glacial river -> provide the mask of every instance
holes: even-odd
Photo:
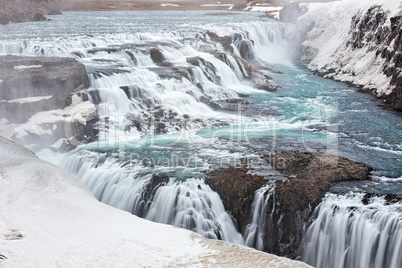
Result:
[[[357,88],[317,76],[291,63],[292,44],[285,37],[283,24],[254,12],[242,12],[229,16],[209,16],[206,11],[127,11],[123,12],[66,12],[62,15],[50,16],[53,21],[16,24],[0,26],[0,54],[74,57],[85,65],[91,82],[90,90],[99,90],[101,103],[97,105],[100,118],[100,139],[63,155],[57,164],[79,177],[99,200],[147,219],[191,229],[207,237],[218,238],[240,244],[247,244],[250,239],[238,231],[229,215],[225,211],[220,197],[203,181],[205,170],[239,162],[246,157],[257,171],[274,180],[284,178],[261,160],[259,156],[281,150],[323,151],[366,163],[374,168],[371,181],[344,183],[334,186],[316,211],[314,222],[307,231],[301,259],[317,267],[402,267],[402,203],[386,204],[384,194],[402,195],[402,116],[387,109],[382,102],[369,94],[359,93]],[[241,56],[247,46],[249,61],[272,78],[279,88],[273,91],[260,90],[236,64],[236,59],[226,50],[227,63],[216,57],[216,53],[225,49],[225,42],[215,36],[230,36],[231,52]],[[148,187],[155,174],[169,177],[169,182],[150,192]],[[163,55],[165,64],[155,64],[149,52],[156,47]],[[371,204],[362,204],[361,197],[366,192],[378,194]]]

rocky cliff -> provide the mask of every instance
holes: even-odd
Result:
[[[326,77],[350,83],[381,98],[393,108],[402,112],[402,55],[401,41],[402,25],[402,9],[401,2],[396,0],[386,1],[382,0],[357,2],[349,0],[339,2],[320,4],[310,4],[308,12],[296,20],[296,29],[307,32],[306,38],[302,45],[303,54],[302,61],[310,69]]]

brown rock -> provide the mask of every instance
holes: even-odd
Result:
[[[154,48],[150,50],[150,55],[152,60],[156,63],[161,63],[165,61],[165,58],[162,53],[158,48]]]
[[[214,170],[208,173],[208,177],[205,181],[210,187],[220,195],[225,208],[233,217],[236,221],[238,229],[242,232],[247,225],[255,191],[263,186],[267,181],[264,177],[256,175],[248,174],[248,168],[227,167]]]
[[[288,176],[288,180],[281,183],[277,183],[276,190],[276,204],[274,218],[275,226],[273,227],[275,236],[267,239],[266,243],[271,243],[274,245],[273,252],[280,255],[284,255],[290,257],[296,257],[303,237],[305,226],[315,207],[319,205],[322,199],[329,190],[332,185],[338,182],[356,180],[368,180],[372,168],[363,163],[354,161],[341,157],[333,155],[327,155],[320,152],[311,152],[285,151],[275,155],[266,157],[266,160],[277,170]]]

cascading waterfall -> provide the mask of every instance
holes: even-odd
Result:
[[[248,246],[253,247],[259,250],[264,250],[264,239],[267,234],[267,226],[271,222],[267,220],[267,216],[271,218],[274,212],[275,208],[275,189],[273,184],[267,184],[261,188],[256,191],[254,197],[252,205],[251,214],[251,222],[248,224],[244,233],[245,243]],[[268,209],[272,212],[268,215]]]
[[[201,180],[197,179],[189,179],[180,183],[171,181],[168,185],[160,187],[156,193],[151,206],[145,218],[156,222],[165,223],[192,230],[208,238],[217,239],[222,239],[233,243],[242,244],[244,243],[242,236],[237,231],[230,216],[226,213],[220,197],[217,193],[212,191],[210,187]]]
[[[373,197],[367,205],[362,203],[363,194],[350,193],[346,195],[342,195],[328,194],[322,203],[315,211],[316,218],[308,229],[305,238],[302,260],[318,268],[323,267],[343,268],[344,267],[367,268],[381,268],[386,267],[393,268],[402,267],[402,219],[401,215],[402,207],[402,203],[386,204],[386,200],[382,197]]]
[[[225,160],[247,156],[260,152],[233,146],[230,139],[241,139],[247,130],[251,130],[248,137],[275,137],[275,141],[293,150],[294,140],[301,139],[299,129],[304,128],[303,141],[317,141],[317,137],[328,138],[328,122],[323,122],[320,111],[339,101],[339,113],[346,132],[351,129],[347,141],[359,138],[351,143],[340,144],[350,155],[368,163],[370,159],[384,159],[379,161],[387,170],[398,165],[399,149],[391,148],[388,155],[373,153],[379,147],[401,141],[397,127],[388,129],[394,119],[374,109],[367,113],[368,106],[346,86],[310,77],[309,73],[287,66],[282,74],[271,74],[281,80],[283,88],[278,94],[262,93],[247,73],[246,66],[239,63],[239,56],[260,69],[269,69],[269,63],[282,62],[290,58],[283,27],[279,22],[245,12],[232,16],[207,16],[203,13],[171,11],[166,17],[154,12],[143,11],[126,13],[96,12],[68,12],[53,18],[53,22],[27,23],[23,28],[11,24],[0,28],[0,55],[13,55],[72,57],[84,64],[90,79],[90,92],[99,93],[100,99],[96,101],[100,120],[100,141],[80,147],[64,156],[59,165],[78,176],[100,201],[147,219],[193,230],[205,236],[251,246],[261,250],[269,250],[269,245],[264,245],[275,202],[272,187],[268,185],[255,192],[250,221],[242,237],[224,208],[220,198],[203,180],[203,172],[221,163],[234,164]],[[318,267],[401,267],[401,204],[384,205],[381,197],[367,205],[362,205],[360,195],[338,196],[330,193],[315,213],[316,219],[308,229],[302,259]],[[269,107],[267,121],[247,124],[235,121],[232,114],[220,106],[227,101],[243,100],[244,94],[251,96],[253,119],[257,118],[257,105]],[[154,48],[164,56],[157,63],[152,59],[151,52]],[[360,117],[366,122],[375,121],[379,123],[368,128],[358,124]],[[178,163],[172,161],[171,153],[182,157]],[[383,125],[387,125],[387,137],[381,134]],[[345,103],[332,95],[340,96],[351,101]],[[184,132],[191,139],[180,139]],[[375,143],[365,140],[365,136],[373,138]],[[209,131],[216,126],[221,127],[215,132]],[[159,158],[168,160],[158,165]],[[368,144],[373,145],[368,149],[362,148]],[[363,130],[371,135],[361,135]],[[326,108],[326,116],[332,117]],[[355,147],[362,138],[361,146]],[[261,148],[267,145],[263,140]]]
[[[195,231],[208,238],[219,239],[239,244],[244,244],[243,238],[236,228],[230,216],[226,213],[219,195],[215,192],[201,179],[188,178],[183,181],[165,176],[164,181],[159,181],[152,185],[157,170],[150,170],[143,166],[120,158],[118,152],[104,154],[86,151],[82,151],[75,154],[70,154],[63,160],[63,168],[72,173],[77,174],[98,200],[155,222],[170,224]]]
[[[75,40],[58,40],[58,50],[52,49],[42,42],[35,44],[34,40],[22,47],[0,46],[0,53],[16,50],[23,54],[44,55],[60,55],[73,56],[86,65],[90,77],[91,89],[99,91],[101,102],[98,106],[98,113],[107,121],[99,136],[104,139],[125,139],[129,136],[140,136],[151,133],[161,134],[180,131],[180,122],[187,121],[185,127],[198,129],[212,124],[225,113],[217,110],[216,101],[239,98],[239,92],[257,91],[245,79],[244,66],[240,66],[232,54],[223,51],[220,43],[212,40],[208,33],[212,31],[219,35],[228,36],[233,40],[231,46],[234,52],[239,56],[246,50],[240,47],[243,43],[252,44],[246,48],[253,57],[248,60],[268,66],[269,55],[277,55],[273,48],[285,43],[279,22],[252,22],[245,24],[237,24],[231,27],[213,26],[206,29],[201,27],[192,31],[180,31],[160,34],[109,34],[100,38],[92,37],[86,42]],[[117,152],[104,153],[89,151],[83,148],[66,156],[62,164],[65,169],[79,177],[100,201],[153,221],[169,224],[193,230],[209,238],[221,239],[235,243],[244,244],[244,239],[237,230],[230,216],[226,213],[220,198],[202,179],[194,179],[190,174],[181,180],[169,175],[170,180],[157,185],[153,185],[154,174],[165,171],[137,165],[127,165],[127,161],[116,156]],[[247,237],[250,245],[255,241],[261,249],[263,232],[260,219],[256,210]],[[155,48],[160,52],[164,63],[154,63],[149,52]],[[220,51],[222,59],[216,58],[215,51]],[[259,210],[265,210],[264,205]]]

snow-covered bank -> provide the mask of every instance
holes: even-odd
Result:
[[[400,41],[402,7],[401,0],[367,0],[358,2],[351,0],[344,0],[338,2],[309,4],[309,9],[307,13],[299,18],[296,22],[297,27],[308,29],[308,25],[313,25],[302,45],[303,51],[303,58],[310,70],[316,71],[330,78],[351,83],[373,93],[378,97],[382,97],[397,110],[402,110],[401,91],[401,80],[402,75],[401,68],[401,39]]]
[[[161,267],[191,266],[195,267],[228,266],[245,267],[251,265],[255,267],[310,267],[306,264],[260,252],[253,249],[219,241],[209,240],[189,231],[147,221],[97,201],[78,179],[55,166],[38,159],[32,152],[10,141],[0,137],[0,265],[6,267],[20,267],[24,266],[49,267]]]

